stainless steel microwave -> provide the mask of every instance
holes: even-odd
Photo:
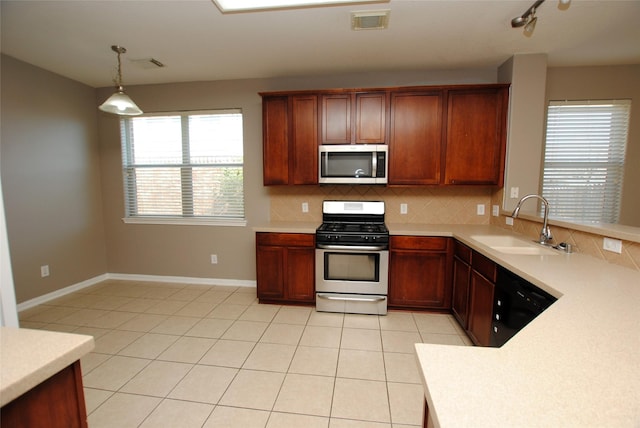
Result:
[[[354,145],[320,145],[319,150],[319,184],[387,184],[388,158],[388,146],[380,145],[352,144]]]

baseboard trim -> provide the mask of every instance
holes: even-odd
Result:
[[[43,304],[58,298],[99,283],[107,279],[108,279],[108,274],[102,274],[84,281],[63,288],[23,302],[17,305],[18,312],[26,310],[41,304]]]
[[[158,282],[169,283],[182,283],[198,285],[208,285],[212,286],[217,285],[226,286],[249,287],[256,287],[256,280],[240,280],[174,276],[165,276],[134,274],[106,273],[81,282],[26,301],[17,305],[17,311],[20,312],[45,303],[110,279],[116,280],[131,281]]]
[[[148,275],[140,274],[107,273],[107,279],[133,281],[157,282],[172,283],[184,283],[198,285],[217,285],[228,286],[251,287],[256,287],[256,280],[241,280],[227,279],[209,278],[193,277],[171,276]]]

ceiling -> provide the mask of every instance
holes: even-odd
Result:
[[[271,77],[308,76],[343,73],[402,70],[495,69],[515,53],[547,53],[549,66],[624,64],[640,64],[640,1],[622,0],[573,0],[568,10],[560,10],[558,0],[548,0],[537,10],[538,22],[532,38],[524,37],[522,29],[511,29],[510,20],[523,13],[534,1],[506,0],[393,0],[381,3],[224,14],[209,0],[150,1],[122,0],[83,0],[65,1],[1,0],[1,52],[10,56],[94,87],[111,86],[115,74],[116,55],[109,46],[117,44],[128,48],[122,63],[124,85]],[[389,29],[353,31],[349,27],[351,11],[390,9]],[[150,57],[166,64],[164,68],[148,68]]]

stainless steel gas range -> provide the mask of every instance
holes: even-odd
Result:
[[[385,206],[383,201],[323,201],[323,223],[316,231],[316,311],[386,315],[387,311],[389,244],[389,233],[384,221]]]

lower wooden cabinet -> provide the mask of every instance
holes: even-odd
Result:
[[[390,236],[389,286],[388,303],[390,307],[420,309],[450,310],[451,306],[451,276],[452,240],[448,237]]]
[[[469,295],[471,276],[471,261],[472,251],[470,248],[456,240],[454,243],[453,272],[452,309],[452,313],[462,327],[467,331],[468,325],[469,299]]]
[[[4,406],[0,411],[0,426],[16,428],[84,428],[88,427],[85,404],[80,360],[72,364]]]
[[[257,286],[257,295],[260,302],[295,303],[315,303],[315,234],[271,233],[257,232],[256,238]]]
[[[497,265],[492,261],[480,254],[474,251],[472,255],[472,265],[470,288],[468,325],[467,332],[469,336],[476,345],[483,346],[489,346],[490,342],[493,312],[493,305],[495,284],[497,272]]]

